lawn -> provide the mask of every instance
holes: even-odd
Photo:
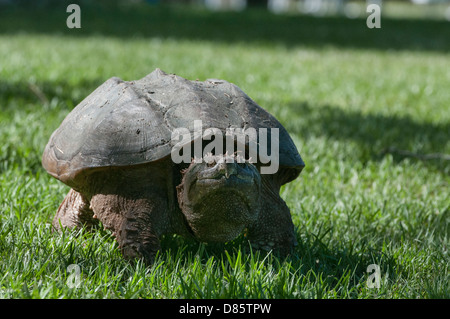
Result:
[[[351,20],[342,17],[278,16],[257,8],[240,13],[210,13],[202,9],[179,7],[130,6],[123,8],[84,5],[82,9],[82,29],[67,29],[65,7],[43,8],[1,8],[0,17],[0,298],[450,298],[449,242],[450,122],[450,23],[446,21],[384,18],[381,29],[367,29],[364,18]],[[139,79],[157,68],[191,79],[223,78],[238,85],[260,105],[277,117],[290,133],[307,166],[300,177],[282,188],[282,196],[290,207],[299,244],[291,255],[286,258],[246,250],[243,236],[227,244],[203,244],[172,236],[163,238],[161,252],[152,266],[124,261],[108,231],[51,233],[51,220],[69,188],[48,175],[41,166],[41,155],[50,136],[73,107],[108,78],[117,76],[125,80]],[[73,288],[71,264],[77,264],[82,276],[78,286]],[[373,273],[368,266],[379,265],[380,287],[373,287]]]

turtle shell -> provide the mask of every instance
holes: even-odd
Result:
[[[243,128],[279,128],[279,167],[292,169],[291,180],[297,177],[304,165],[295,145],[286,130],[272,115],[259,106],[235,85],[223,80],[190,81],[176,75],[167,74],[158,69],[138,81],[123,81],[116,77],[109,79],[88,96],[69,113],[60,126],[52,135],[44,150],[42,162],[48,173],[65,183],[71,185],[77,175],[90,169],[98,169],[112,167],[123,167],[148,163],[169,157],[174,143],[171,139],[172,131],[176,128],[187,128],[193,133],[193,120],[202,120],[202,129],[217,128],[225,132],[228,127]]]

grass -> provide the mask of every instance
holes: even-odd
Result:
[[[449,248],[450,220],[449,178],[450,164],[443,156],[428,160],[402,155],[399,149],[416,154],[450,154],[450,142],[448,23],[444,21],[384,19],[381,30],[367,30],[364,19],[349,20],[334,17],[274,16],[257,8],[243,13],[208,13],[202,10],[173,7],[103,8],[102,21],[95,15],[98,9],[84,6],[81,31],[65,29],[65,9],[19,8],[0,11],[0,205],[0,298],[450,298]],[[190,79],[223,78],[235,83],[282,122],[291,134],[307,166],[298,179],[282,188],[282,195],[291,209],[299,245],[291,256],[281,259],[273,255],[246,251],[243,237],[227,244],[207,245],[171,236],[163,239],[161,252],[152,266],[124,261],[108,231],[53,234],[49,223],[69,188],[44,173],[39,160],[50,135],[71,109],[109,77],[118,76],[126,80],[140,79],[157,67]],[[380,265],[381,288],[368,288],[369,264]],[[80,265],[81,281],[79,288],[70,288],[70,264]]]

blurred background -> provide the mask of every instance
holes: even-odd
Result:
[[[82,0],[78,1],[62,0],[0,0],[1,28],[0,32],[57,32],[62,33],[70,31],[61,27],[61,20],[69,15],[64,9],[71,3],[79,4],[82,11],[82,32],[69,34],[104,34],[135,36],[185,36],[196,38],[232,39],[239,38],[245,41],[267,41],[278,40],[288,43],[320,43],[328,42],[339,44],[350,42],[354,45],[387,46],[386,42],[395,47],[404,45],[417,47],[433,45],[430,42],[447,47],[441,40],[448,43],[448,24],[443,25],[438,22],[450,21],[450,0],[212,0]],[[370,4],[377,4],[381,11],[385,26],[397,28],[392,32],[365,33],[364,22],[370,14],[367,9]],[[400,29],[398,22],[405,23]],[[212,25],[207,24],[214,20]]]
[[[450,0],[110,0],[88,0],[76,1],[54,0],[0,0],[0,5],[5,6],[27,6],[40,7],[64,5],[75,3],[82,5],[86,5],[127,6],[145,3],[150,5],[173,4],[181,4],[206,8],[212,11],[242,11],[252,7],[264,7],[271,12],[276,13],[305,14],[309,14],[317,16],[336,15],[341,15],[350,18],[354,18],[365,16],[367,4],[377,4],[383,9],[383,13],[387,16],[402,16],[406,15],[421,18],[450,19]]]

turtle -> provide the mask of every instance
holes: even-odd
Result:
[[[224,80],[188,80],[180,76],[157,69],[139,80],[124,81],[117,77],[110,78],[79,103],[66,117],[50,137],[42,156],[42,165],[49,174],[71,188],[60,205],[52,222],[53,230],[60,231],[64,228],[78,228],[96,229],[99,224],[113,234],[124,259],[141,259],[151,264],[161,247],[160,238],[165,235],[178,235],[207,243],[228,242],[241,235],[245,236],[252,248],[289,254],[297,243],[294,226],[289,208],[280,195],[280,187],[297,178],[305,165],[290,135],[275,117],[261,107],[237,86]],[[279,133],[268,140],[278,142],[277,156],[279,163],[276,172],[263,173],[264,161],[250,158],[251,145],[260,149],[263,140],[241,140],[241,154],[232,153],[224,148],[213,149],[204,156],[189,156],[197,141],[206,152],[207,139],[195,132],[195,121],[201,121],[203,129],[225,134],[210,135],[211,140],[227,139],[229,128],[243,129],[254,128],[258,135],[268,130]],[[174,150],[178,144],[178,150],[188,161],[174,161]],[[173,137],[184,128],[184,143],[180,149],[180,140]]]

